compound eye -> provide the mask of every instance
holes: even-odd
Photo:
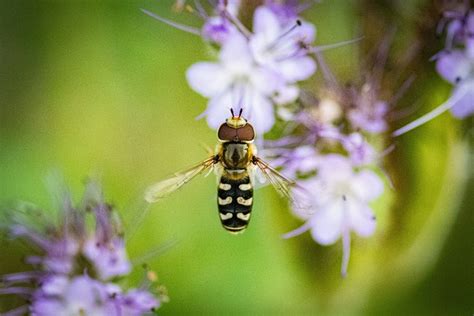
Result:
[[[236,129],[229,126],[225,123],[219,127],[218,133],[218,137],[220,140],[227,141],[233,141],[237,139],[238,138],[237,131]]]
[[[253,141],[255,137],[255,134],[253,126],[247,123],[246,125],[242,127],[237,129],[237,135],[240,141]]]

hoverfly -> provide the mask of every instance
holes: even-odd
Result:
[[[145,194],[145,200],[150,203],[156,202],[169,195],[200,174],[214,170],[219,178],[217,201],[220,220],[224,228],[231,233],[243,232],[249,224],[253,203],[253,181],[257,168],[263,175],[276,189],[281,195],[291,200],[290,190],[296,183],[284,176],[256,155],[257,150],[254,144],[255,134],[253,126],[241,116],[242,108],[237,116],[231,108],[232,116],[225,121],[218,129],[218,142],[216,153],[189,169],[176,173],[172,176],[149,187]]]

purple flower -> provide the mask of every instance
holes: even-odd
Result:
[[[320,90],[317,96],[311,97],[307,97],[305,114],[301,116],[301,112],[296,116],[292,116],[284,113],[285,116],[294,120],[301,120],[303,117],[305,125],[324,126],[327,130],[330,126],[340,128],[341,124],[345,124],[348,131],[358,131],[373,134],[377,134],[384,133],[388,128],[387,117],[390,109],[389,105],[394,102],[404,91],[404,89],[389,101],[381,99],[381,83],[382,65],[375,65],[371,72],[362,71],[361,79],[355,78],[353,81],[359,84],[350,84],[344,85],[340,84],[320,54],[317,54],[319,63],[322,70],[323,75],[326,80],[326,86]],[[383,46],[378,50],[383,50]]]
[[[467,16],[465,24],[464,31],[466,37],[465,42],[465,46],[471,57],[472,56],[474,55],[474,10],[471,10]]]
[[[209,99],[207,110],[203,113],[210,127],[216,128],[225,120],[231,107],[240,107],[244,109],[244,114],[252,123],[259,135],[270,130],[275,123],[274,106],[278,104],[287,104],[295,101],[299,95],[299,89],[297,83],[310,77],[316,71],[316,65],[313,59],[309,57],[306,47],[314,40],[315,32],[314,26],[308,23],[295,20],[290,23],[279,20],[279,16],[265,6],[261,6],[255,10],[253,24],[253,33],[245,29],[227,10],[217,17],[209,18],[205,24],[203,34],[221,45],[218,62],[200,62],[191,66],[187,73],[187,79],[191,87],[203,96]]]
[[[202,35],[205,40],[216,43],[221,45],[229,38],[233,35],[238,32],[237,27],[230,21],[229,17],[236,17],[240,6],[240,0],[228,0],[227,2],[219,1],[213,13],[216,15],[207,16],[207,14],[201,6],[199,6],[201,14],[205,20],[204,24],[202,28]]]
[[[349,261],[351,231],[362,237],[372,236],[375,230],[376,224],[370,204],[384,192],[384,184],[380,177],[368,168],[375,165],[377,158],[383,156],[365,139],[367,133],[379,136],[389,127],[386,120],[389,103],[380,99],[380,85],[376,75],[369,76],[360,87],[339,85],[321,58],[320,66],[328,80],[328,85],[321,98],[306,96],[302,107],[296,108],[293,114],[289,116],[295,125],[288,135],[269,143],[268,156],[272,158],[272,163],[282,168],[282,172],[298,181],[298,185],[292,191],[293,212],[306,222],[300,227],[284,236],[293,237],[309,230],[314,240],[321,245],[330,245],[342,238],[343,245],[342,275],[346,275]]]
[[[93,237],[85,242],[83,250],[84,256],[94,264],[94,267],[100,279],[107,280],[117,276],[121,276],[129,274],[131,270],[131,266],[126,251],[124,242],[121,238],[116,238],[106,243],[107,244],[102,243]]]
[[[362,134],[354,132],[346,136],[342,136],[341,142],[344,148],[348,154],[354,166],[364,166],[369,165],[375,162],[376,156],[376,152],[374,148],[365,140]]]
[[[33,315],[130,315],[130,316],[147,314],[160,306],[160,300],[145,287],[123,291],[120,285],[110,281],[130,274],[132,266],[127,255],[120,223],[112,207],[105,202],[99,184],[89,181],[81,206],[73,207],[69,195],[65,196],[59,225],[49,224],[45,227],[33,228],[33,224],[27,224],[28,219],[18,220],[10,228],[11,236],[21,238],[33,245],[40,253],[26,257],[26,261],[35,268],[31,271],[1,276],[0,281],[6,288],[0,288],[0,294],[14,294],[22,296],[29,301],[27,307]],[[87,218],[91,216],[96,228],[88,226],[91,221]]]
[[[428,122],[448,110],[457,118],[462,119],[472,115],[474,112],[474,17],[474,11],[464,8],[464,11],[444,11],[445,18],[451,19],[447,27],[447,34],[446,49],[436,55],[436,69],[442,78],[454,85],[451,97],[433,110],[391,133],[394,136],[399,136],[420,126]]]
[[[291,24],[281,22],[275,14],[268,8],[263,6],[256,9],[254,15],[253,28],[254,34],[250,39],[249,44],[256,62],[260,65],[265,66],[277,73],[280,78],[286,83],[279,88],[277,103],[286,103],[293,102],[298,95],[298,91],[294,85],[296,82],[307,79],[316,72],[316,65],[314,60],[308,56],[306,47],[314,41],[315,33],[315,27],[308,23],[294,20]]]
[[[224,43],[219,54],[219,61],[215,63],[209,62],[200,62],[193,65],[187,70],[187,79],[191,87],[205,97],[210,98],[207,109],[203,114],[207,119],[209,126],[217,129],[228,116],[230,107],[238,105],[244,108],[245,115],[252,123],[258,133],[262,133],[270,130],[274,123],[273,106],[270,99],[281,83],[281,78],[274,72],[258,65],[254,61],[247,41],[243,35],[237,33]]]
[[[282,168],[285,175],[292,179],[296,179],[298,176],[302,176],[310,174],[316,171],[319,162],[318,159],[318,155],[316,149],[312,146],[308,145],[298,146],[298,147],[289,149],[275,148],[267,150],[266,157],[275,157],[272,161],[272,165],[277,166]]]
[[[105,315],[107,314],[108,307],[111,307],[108,294],[105,290],[104,284],[87,276],[78,276],[71,279],[65,276],[52,277],[45,281],[41,287],[37,290],[33,296],[33,301],[30,309],[32,314],[37,316],[56,315]]]
[[[34,246],[41,249],[46,255],[41,257],[35,255],[26,257],[26,261],[31,264],[40,265],[46,270],[56,273],[62,273],[66,274],[71,272],[74,267],[73,258],[79,253],[80,243],[72,236],[64,236],[57,238],[54,234],[50,236],[46,236],[32,228],[18,224],[13,224],[10,229],[10,232],[13,237],[21,237],[26,239]]]
[[[456,118],[463,118],[472,115],[474,111],[474,45],[473,50],[465,49],[466,50],[457,49],[450,51],[444,52],[437,58],[436,68],[439,74],[447,81],[454,85],[454,90],[451,98],[458,98],[457,102],[454,102],[450,110]],[[460,93],[463,95],[459,97]]]
[[[212,17],[208,17],[202,28],[202,34],[205,40],[217,43],[221,45],[229,38],[237,32],[238,32],[234,25],[226,18],[221,16],[216,16]]]
[[[453,10],[445,10],[443,13],[443,17],[440,23],[438,32],[444,28],[446,28],[446,49],[449,50],[458,45],[462,45],[470,50],[474,50],[474,10],[470,9],[468,3],[464,2],[462,6]]]
[[[272,11],[278,18],[281,22],[286,23],[293,23],[297,19],[300,12],[305,8],[299,5],[297,0],[292,0],[281,1],[277,0],[266,0],[264,3],[266,7]]]
[[[99,316],[106,315],[135,316],[148,314],[153,310],[159,307],[159,303],[156,298],[147,291],[139,290],[132,290],[127,293],[121,293],[121,288],[114,284],[103,283],[86,275],[69,278],[64,276],[55,276],[47,279],[39,289],[33,294],[33,301],[30,309],[32,314],[37,316],[62,315],[66,316],[71,315],[95,315]]]
[[[348,117],[355,129],[360,129],[370,133],[380,133],[384,132],[388,129],[388,125],[386,121],[386,116],[388,112],[389,108],[388,103],[382,100],[370,101],[361,100],[358,104],[357,108],[350,110]]]
[[[365,75],[366,79],[358,85],[349,85],[345,87],[336,86],[336,89],[340,90],[336,95],[342,96],[341,102],[347,110],[347,118],[350,124],[352,130],[360,130],[370,134],[380,134],[388,130],[387,116],[389,112],[389,102],[380,98],[380,79],[376,74],[377,69],[374,73],[368,73]]]
[[[119,306],[121,309],[122,315],[130,315],[130,316],[147,314],[148,313],[159,308],[160,304],[156,299],[150,292],[138,289],[134,289],[123,295],[121,295],[116,298],[119,302]]]
[[[368,203],[379,197],[384,191],[384,185],[380,177],[371,170],[365,169],[358,171],[354,168],[352,162],[346,157],[336,154],[329,154],[319,157],[318,170],[317,176],[305,180],[301,180],[300,184],[306,191],[311,192],[311,211],[294,208],[297,216],[306,221],[303,226],[285,235],[287,238],[295,236],[309,230],[314,240],[322,245],[331,245],[342,237],[343,243],[343,253],[342,274],[346,276],[350,250],[350,235],[351,231],[362,237],[368,237],[374,234],[376,224],[375,217]],[[295,200],[301,198],[296,195]]]

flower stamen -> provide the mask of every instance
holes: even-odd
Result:
[[[271,50],[275,48],[280,42],[280,41],[288,35],[292,33],[294,30],[302,25],[302,22],[299,20],[298,19],[292,27],[291,27],[286,31],[281,34],[272,42],[266,47],[266,50]]]
[[[406,133],[426,123],[440,115],[451,108],[468,93],[468,89],[462,86],[453,96],[444,103],[437,107],[433,110],[424,115],[408,124],[398,129],[392,133],[392,136],[397,137]]]
[[[201,31],[199,29],[189,26],[172,21],[157,15],[145,9],[140,9],[142,12],[151,17],[161,22],[180,30],[196,35],[200,36],[201,35]]]
[[[229,20],[229,21],[235,25],[237,29],[247,40],[251,38],[252,34],[242,23],[227,10],[227,8],[226,7],[223,11],[223,16]]]

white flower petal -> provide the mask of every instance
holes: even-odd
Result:
[[[379,197],[383,193],[384,189],[384,183],[378,175],[372,171],[368,170],[363,170],[357,174],[354,178],[352,184],[353,191],[357,194],[357,197],[363,201],[370,201],[375,199]]]
[[[129,262],[123,241],[118,239],[112,241],[112,239],[108,245],[101,245],[95,238],[91,238],[84,243],[83,254],[90,262],[94,267],[97,273],[102,280],[106,280],[113,277],[127,275],[131,269],[131,263]]]
[[[474,78],[469,81],[461,84],[457,87],[453,95],[460,89],[467,89],[467,93],[457,102],[455,104],[451,109],[452,114],[456,117],[461,119],[469,116],[474,113]]]
[[[260,93],[256,90],[251,88],[247,90],[245,101],[247,102],[243,104],[244,108],[244,112],[246,111],[245,107],[247,107],[248,119],[250,123],[254,126],[256,133],[261,135],[265,132],[269,131],[273,126],[275,122],[275,117],[273,105],[269,99]]]
[[[48,299],[36,299],[32,301],[31,307],[31,315],[35,315],[42,316],[47,315],[66,316],[71,316],[64,310],[64,306],[62,302],[58,300]]]
[[[350,181],[353,174],[353,168],[350,159],[344,156],[337,154],[330,154],[321,156],[318,172],[318,178],[320,178],[332,182],[343,180],[346,182]]]
[[[356,201],[351,201],[346,201],[350,225],[353,230],[361,237],[368,237],[372,235],[375,231],[376,225],[376,221],[371,209],[366,204],[360,203]]]
[[[439,74],[446,80],[454,84],[457,80],[461,80],[467,78],[472,70],[472,63],[463,51],[459,50],[452,50],[454,51],[444,53],[437,59],[436,68]]]
[[[253,63],[251,52],[247,41],[245,37],[237,32],[230,35],[223,45],[219,54],[219,58],[222,63],[230,65],[233,67],[239,67],[243,66],[247,67],[249,65]]]
[[[279,36],[281,31],[280,27],[280,23],[277,16],[269,9],[263,6],[260,6],[255,10],[253,22],[253,30],[255,34],[261,34],[265,37],[268,42],[272,41]]]
[[[313,75],[316,70],[316,63],[312,58],[308,57],[300,57],[288,59],[279,63],[278,69],[282,75],[287,81],[288,83],[292,83],[303,80],[308,79],[312,75]]]
[[[45,294],[50,295],[61,295],[67,287],[69,283],[69,281],[67,277],[63,276],[52,276],[51,278],[47,279],[44,283],[42,287],[42,290]]]
[[[287,108],[289,107],[279,106],[276,110],[277,116],[281,118],[282,120],[287,121],[293,121],[295,118],[295,111],[292,109]],[[275,103],[279,105],[283,105],[287,103],[285,103],[280,101],[283,101],[277,98],[279,97],[273,97],[274,104]]]
[[[281,77],[275,72],[267,68],[263,67],[257,67],[251,72],[250,81],[251,85],[264,95],[269,96],[276,92],[284,83]]]
[[[233,103],[232,96],[232,90],[229,90],[224,93],[218,96],[213,97],[209,100],[207,110],[202,114],[206,115],[206,119],[208,124],[211,128],[216,129],[222,124],[224,123],[226,119],[230,116],[230,108],[237,104]]]
[[[291,103],[297,100],[297,99],[299,95],[299,89],[297,86],[293,85],[285,85],[278,89],[277,94],[273,99],[277,104],[282,105]]]
[[[78,311],[81,307],[85,311],[89,311],[93,309],[97,304],[105,299],[106,295],[103,287],[101,283],[97,281],[86,276],[78,276],[71,280],[70,284],[63,294],[64,299],[70,307],[75,307]]]
[[[249,46],[251,50],[256,63],[260,65],[267,65],[273,63],[273,55],[268,50],[268,46],[270,45],[267,40],[263,34],[259,34],[257,33],[250,38],[249,42]]]
[[[193,65],[187,70],[186,75],[187,80],[192,89],[205,97],[209,98],[214,96],[220,93],[226,89],[230,83],[230,79],[224,68],[220,64],[207,62],[200,62]]]
[[[317,211],[333,203],[333,198],[328,190],[329,189],[324,180],[319,178],[319,177],[311,177],[307,179],[301,180],[298,181],[298,185],[302,187],[306,191],[300,193],[305,194],[310,193],[312,196],[305,198],[311,200],[311,203]],[[301,216],[308,215],[308,212],[304,212]],[[317,166],[319,162],[315,162],[313,166]],[[297,170],[301,170],[299,165]]]
[[[314,240],[319,243],[323,245],[329,245],[335,243],[340,237],[342,230],[343,218],[343,214],[342,207],[341,203],[334,203],[329,207],[320,209],[314,216],[311,220],[314,227],[311,230],[311,234]]]
[[[305,43],[311,43],[315,40],[316,34],[316,28],[313,24],[303,21],[302,20],[302,25],[297,28],[296,31],[298,41],[301,41]]]

